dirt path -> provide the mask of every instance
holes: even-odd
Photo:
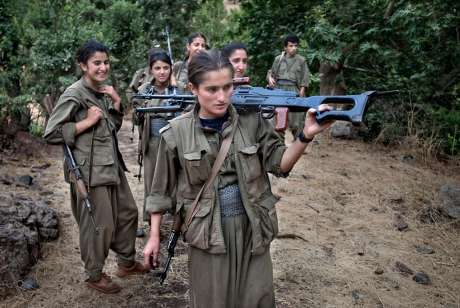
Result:
[[[278,307],[436,307],[449,308],[460,307],[460,223],[447,221],[434,210],[439,204],[438,188],[445,183],[460,183],[459,166],[436,164],[429,169],[402,152],[391,152],[358,142],[334,140],[322,135],[308,150],[287,179],[273,179],[273,191],[282,197],[278,207],[280,235],[273,243],[271,249],[274,267],[274,280]],[[108,296],[86,288],[83,282],[85,278],[79,255],[78,230],[70,210],[68,187],[62,180],[61,154],[58,148],[37,159],[21,161],[3,161],[0,170],[15,175],[30,171],[30,166],[49,162],[52,166],[34,175],[35,181],[46,190],[52,191],[51,206],[59,211],[61,235],[57,241],[43,245],[42,258],[29,274],[40,283],[40,289],[33,291],[18,290],[17,294],[1,302],[0,307],[186,307],[188,302],[185,247],[181,243],[167,280],[162,287],[153,275],[123,280],[115,279],[124,287],[121,293]],[[130,170],[128,178],[139,208],[142,208],[143,186],[134,176],[138,169],[136,162],[136,141],[131,143],[131,123],[126,120],[119,136],[121,148]],[[416,272],[424,271],[433,280],[431,285],[417,284],[410,275],[405,276],[395,269],[396,262],[401,262]],[[115,273],[115,258],[111,252],[105,270],[110,274]],[[416,246],[427,245],[433,248],[434,254],[424,254],[417,251]],[[404,221],[409,225],[405,231],[397,231],[396,221]],[[145,239],[137,239],[137,250],[140,259]],[[12,193],[39,194],[21,187]]]

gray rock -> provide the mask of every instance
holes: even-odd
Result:
[[[404,220],[402,216],[398,214],[399,215],[396,215],[394,226],[400,231],[405,231],[407,230],[409,226],[408,225]]]
[[[394,266],[395,271],[399,272],[400,273],[404,276],[408,276],[414,274],[414,271],[411,269],[406,265],[401,262],[397,261],[395,263],[395,268]]]
[[[18,182],[21,184],[25,185],[26,186],[31,186],[33,182],[33,178],[29,175],[23,175],[18,178]]]
[[[433,254],[435,252],[433,248],[431,246],[427,245],[416,245],[415,247],[417,252],[421,253],[422,254]]]
[[[415,157],[410,154],[407,154],[405,155],[401,158],[402,162],[412,165],[415,163],[416,159]]]
[[[430,278],[426,273],[422,272],[418,272],[414,275],[413,280],[420,284],[429,285],[433,284],[432,283]]]
[[[21,284],[20,282],[20,287],[23,289],[28,290],[32,290],[37,289],[40,287],[37,281],[33,278],[29,277],[30,278],[26,278]]]
[[[442,209],[446,214],[452,218],[456,219],[460,218],[460,186],[446,184],[442,186],[440,190],[441,204]]]
[[[136,237],[141,238],[145,237],[145,232],[144,228],[138,228],[136,231]]]
[[[364,294],[363,294],[358,290],[352,290],[351,295],[353,299],[355,304],[362,304],[364,299]]]
[[[37,263],[40,256],[40,241],[56,239],[59,234],[57,215],[55,211],[47,206],[45,202],[39,201],[35,201],[27,197],[11,196],[0,193],[0,280],[5,287],[11,286],[11,288],[17,287],[22,278],[27,274],[32,266]]]
[[[351,123],[342,121],[338,121],[333,124],[331,128],[330,135],[335,138],[350,139],[356,139],[357,137],[357,131],[356,129]]]

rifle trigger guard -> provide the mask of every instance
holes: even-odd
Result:
[[[262,107],[260,108],[260,112],[261,116],[265,119],[270,119],[274,117],[275,115],[275,107],[271,106],[267,106],[269,107]]]

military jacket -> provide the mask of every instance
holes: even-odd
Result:
[[[275,203],[279,200],[272,194],[267,172],[280,176],[288,176],[280,172],[280,163],[286,148],[269,121],[264,119],[256,113],[238,115],[233,106],[229,107],[230,119],[224,126],[220,140],[235,130],[233,141],[228,154],[212,189],[204,192],[199,202],[199,209],[184,235],[185,240],[192,246],[214,254],[225,253],[226,249],[223,237],[218,196],[219,183],[223,181],[231,181],[235,174],[225,174],[229,170],[235,170],[243,204],[251,224],[252,234],[252,254],[262,254],[278,232],[278,226]],[[193,110],[170,121],[170,124],[162,130],[155,173],[150,192],[146,200],[146,209],[148,213],[161,213],[168,211],[179,213],[185,218],[197,194],[210,175],[219,147],[211,147],[198,118],[199,103]]]
[[[116,134],[122,125],[123,113],[115,109],[107,96],[90,88],[83,77],[65,90],[59,99],[51,115],[45,130],[44,137],[47,142],[53,144],[65,143],[72,149],[76,162],[80,169],[85,183],[93,187],[103,185],[116,185],[120,184],[119,169],[127,170],[118,147],[118,143]],[[103,111],[103,117],[95,125],[76,136],[76,123],[86,118],[87,110],[92,106],[97,106]],[[69,171],[65,165],[64,172],[66,181],[69,182]]]
[[[147,67],[137,70],[134,75],[131,82],[126,90],[126,95],[129,103],[130,102],[132,101],[132,96],[137,93],[139,92],[139,90],[140,86],[146,83],[151,82],[152,78],[152,76],[150,72],[150,68],[148,65]]]
[[[180,92],[185,92],[183,93],[190,92],[190,91],[188,87],[188,65],[187,61],[179,61],[175,63],[174,62],[173,70],[173,74],[175,78],[177,83],[177,87]]]
[[[309,70],[305,58],[297,54],[296,53],[293,57],[289,57],[284,53],[277,56],[274,61],[271,70],[272,74],[275,78],[275,80],[282,80],[291,81],[298,89],[301,87],[308,87],[309,83]]]
[[[151,118],[155,117],[156,118],[169,118],[168,114],[151,114],[147,113],[141,117],[143,118],[136,118],[136,124],[141,126],[141,137],[140,135],[142,152],[144,155],[147,153],[149,144],[149,138],[152,138],[154,136],[150,136],[150,128]],[[158,99],[144,100],[133,99],[133,108],[142,107],[155,107],[161,105],[162,99]],[[154,85],[152,85],[153,79],[152,82],[145,83],[139,87],[139,93],[143,93],[145,92],[159,94],[166,94],[166,90],[161,92],[157,90]],[[172,91],[172,89],[168,89],[168,91]]]

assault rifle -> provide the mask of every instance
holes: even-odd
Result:
[[[350,122],[354,125],[362,125],[364,114],[367,108],[368,102],[379,96],[399,93],[396,91],[387,91],[383,92],[373,91],[368,91],[361,94],[353,95],[329,96],[321,96],[299,97],[295,92],[276,89],[268,89],[260,87],[236,87],[231,97],[231,102],[239,113],[250,112],[261,112],[265,118],[272,118],[275,114],[275,109],[281,107],[287,108],[293,112],[304,112],[311,108],[316,108],[322,104],[329,104],[334,110],[320,112],[316,111],[316,119],[319,123],[331,120],[341,120]],[[179,112],[184,110],[189,104],[194,104],[196,100],[195,96],[182,94],[169,95],[141,94],[133,95],[139,99],[163,99],[163,106],[136,108],[136,112],[141,113],[156,113]]]
[[[91,203],[88,195],[88,191],[83,180],[81,172],[78,166],[75,161],[73,154],[71,150],[67,144],[63,144],[64,155],[65,161],[69,170],[75,179],[75,183],[77,192],[83,200],[85,206],[88,211],[90,218],[95,229],[96,233],[98,233],[98,229],[95,222]]]
[[[175,247],[179,238],[181,231],[181,226],[182,222],[180,216],[180,214],[177,214],[174,218],[173,228],[172,228],[168,241],[167,252],[168,250],[168,256],[166,264],[164,269],[162,272],[158,273],[158,275],[160,279],[160,284],[162,285],[167,276],[172,259],[174,257],[175,251]]]

